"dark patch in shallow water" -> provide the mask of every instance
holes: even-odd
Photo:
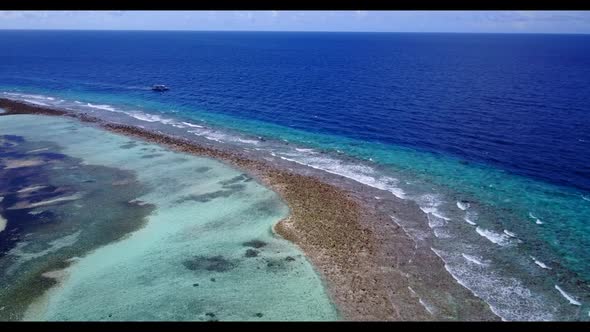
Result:
[[[267,243],[263,241],[259,240],[253,240],[245,242],[242,245],[247,247],[258,248],[256,249],[261,248],[267,245]]]
[[[273,197],[259,201],[251,205],[244,213],[253,216],[262,218],[268,216],[276,216],[278,211],[282,211],[282,203],[277,199]]]
[[[229,185],[223,186],[223,188],[230,189],[229,191],[231,192],[235,192],[244,190],[246,187],[245,185],[241,184],[231,184],[233,185]]]
[[[134,141],[131,141],[119,146],[119,148],[124,149],[130,149],[136,147],[137,147],[138,144]]]
[[[218,191],[197,195],[188,195],[181,198],[176,201],[177,204],[183,203],[187,201],[206,202],[208,202],[216,198],[223,197],[229,197],[233,193],[229,191],[225,191],[221,190],[222,191]]]
[[[219,182],[222,186],[223,189],[207,193],[201,194],[193,194],[182,197],[175,202],[178,204],[183,203],[187,201],[194,201],[203,203],[208,202],[217,198],[228,197],[242,191],[247,187],[243,184],[235,183],[241,181],[243,181],[249,177],[244,174],[228,180]],[[210,167],[199,167],[195,169],[198,172],[205,172],[210,170]]]
[[[203,167],[197,167],[195,170],[195,172],[202,173],[206,172],[212,169],[211,167],[201,166]]]
[[[239,192],[244,190],[246,186],[239,184],[234,185],[226,186],[225,187],[226,190],[219,190],[207,193],[201,194],[193,194],[182,197],[175,202],[178,204],[183,203],[187,201],[194,201],[203,203],[208,202],[214,199],[222,197],[228,197]]]
[[[146,159],[149,159],[162,156],[165,154],[153,153],[155,154],[150,154],[144,155],[140,158]]]
[[[267,271],[271,272],[275,272],[286,271],[288,267],[287,266],[288,263],[294,260],[293,258],[289,256],[291,259],[270,258],[265,260],[266,262]]]
[[[195,256],[194,258],[183,261],[182,264],[188,269],[194,271],[202,271],[202,270],[218,272],[226,272],[236,267],[236,263],[227,259],[220,255],[208,257],[206,256]]]
[[[257,250],[251,249],[247,249],[245,253],[245,257],[251,258],[252,257],[257,257],[259,253]]]
[[[270,272],[275,272],[279,270],[283,270],[285,267],[284,263],[285,264],[283,260],[272,259],[268,259],[270,260],[267,260],[267,270],[272,271]]]
[[[225,186],[234,184],[240,182],[246,182],[251,180],[252,178],[246,174],[242,174],[240,175],[227,180],[225,180],[218,182],[220,184],[225,187]]]

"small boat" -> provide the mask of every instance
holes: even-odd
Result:
[[[155,91],[166,91],[170,89],[164,85],[153,85],[152,90]]]

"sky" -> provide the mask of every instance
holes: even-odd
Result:
[[[218,30],[273,31],[348,31],[371,32],[431,32],[512,33],[579,33],[590,34],[590,11],[272,11],[267,11],[0,11],[0,29],[45,29],[106,30]]]

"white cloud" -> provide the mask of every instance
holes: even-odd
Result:
[[[286,11],[267,10],[263,11],[80,11],[0,11],[0,29],[20,29],[24,28],[43,29],[157,29],[180,30],[280,30],[302,31],[306,30],[321,31],[392,31],[409,32],[413,31],[436,32],[533,32],[590,33],[590,11],[442,11],[438,12],[424,11]]]

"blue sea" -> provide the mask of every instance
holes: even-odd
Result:
[[[428,217],[434,251],[457,281],[488,303],[494,313],[506,320],[590,320],[590,36],[584,35],[246,32],[0,31],[0,97],[24,100],[34,104],[56,106],[100,116],[132,120],[163,131],[168,130],[239,147],[351,179],[361,184],[415,202]],[[165,84],[171,89],[161,94],[150,90],[153,84]]]

